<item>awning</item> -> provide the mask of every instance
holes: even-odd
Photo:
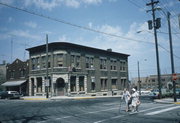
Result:
[[[18,86],[24,83],[25,82],[27,81],[25,80],[22,80],[18,81],[8,81],[0,85],[5,86]]]

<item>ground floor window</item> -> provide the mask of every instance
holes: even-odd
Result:
[[[112,86],[112,89],[117,89],[117,79],[113,79],[111,80],[112,84],[111,82]]]
[[[75,92],[76,90],[76,77],[75,76],[71,76],[70,81],[70,88],[71,92]]]
[[[121,89],[122,89],[126,88],[126,79],[121,79]]]
[[[95,89],[95,82],[92,82],[91,85],[91,90],[94,91]]]
[[[79,79],[79,91],[84,91],[84,76],[80,76]]]
[[[38,78],[37,79],[37,87],[36,85],[37,89],[37,93],[42,93],[42,78],[40,77]]]
[[[101,82],[101,90],[107,90],[107,79],[102,79],[100,80]]]

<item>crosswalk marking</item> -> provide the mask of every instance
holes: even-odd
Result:
[[[153,115],[157,114],[168,111],[180,108],[180,106],[174,106],[176,107],[172,107],[164,109],[161,110],[148,113],[144,114],[147,115]]]

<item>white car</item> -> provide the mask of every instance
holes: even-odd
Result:
[[[20,96],[19,92],[15,91],[7,91],[8,93],[8,98],[11,99],[19,99],[20,97]]]

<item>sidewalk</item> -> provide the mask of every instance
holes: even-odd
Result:
[[[22,100],[62,100],[69,99],[74,100],[89,99],[101,98],[116,97],[121,97],[121,95],[116,96],[116,95],[112,96],[58,96],[46,98],[45,96],[29,96],[21,97]]]
[[[177,103],[176,101],[175,103],[173,98],[164,98],[162,99],[155,99],[154,102],[168,104],[180,104],[180,99],[177,99]]]

